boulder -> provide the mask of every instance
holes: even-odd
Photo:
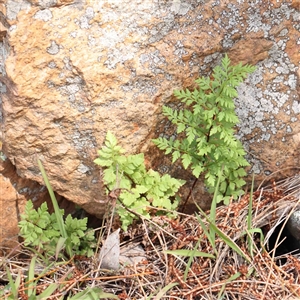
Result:
[[[24,208],[26,200],[23,196],[18,194],[9,178],[5,177],[2,173],[4,169],[2,164],[0,170],[0,216],[1,214],[0,223],[0,241],[1,247],[6,248],[15,248],[18,244],[18,227],[17,227],[20,210]]]
[[[161,115],[162,105],[173,102],[176,106],[178,102],[173,96],[174,89],[195,88],[194,80],[200,76],[210,74],[212,68],[219,63],[226,52],[234,63],[242,62],[257,65],[257,70],[239,87],[239,96],[236,100],[236,111],[241,121],[237,128],[237,135],[245,146],[251,166],[248,172],[254,172],[259,183],[275,171],[280,176],[288,176],[299,163],[300,122],[299,83],[299,23],[300,11],[296,1],[277,1],[273,0],[243,1],[188,0],[184,1],[130,0],[75,1],[67,0],[6,0],[6,21],[10,25],[3,50],[5,62],[3,73],[8,91],[2,96],[2,136],[4,152],[14,165],[20,176],[42,183],[42,178],[37,165],[37,158],[41,159],[55,191],[59,194],[83,207],[88,212],[100,217],[104,212],[107,200],[101,180],[101,171],[93,162],[108,130],[116,135],[121,145],[131,153],[145,151],[148,165],[178,177],[187,179],[188,185],[193,183],[192,176],[179,165],[171,165],[170,160],[153,146],[151,139],[161,135],[169,136],[175,131]],[[194,199],[204,206],[210,202],[200,181],[194,192]]]
[[[298,210],[297,210],[292,213],[290,218],[288,220],[287,224],[287,228],[292,236],[297,240],[298,244],[299,251],[300,249],[300,211]]]

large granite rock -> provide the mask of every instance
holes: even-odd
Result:
[[[2,173],[4,170],[3,163],[0,166],[0,228],[0,244],[2,248],[13,248],[17,246],[18,242],[18,228],[17,226],[19,219],[20,210],[24,208],[26,200],[23,195],[18,194],[9,178],[4,176]],[[0,256],[2,253],[2,249],[0,249]]]
[[[239,97],[236,101],[236,110],[241,120],[237,134],[247,149],[249,162],[258,182],[273,172],[281,171],[281,177],[289,173],[287,167],[299,167],[300,122],[299,83],[299,20],[300,14],[298,1],[260,0],[256,1],[176,0],[172,1],[156,0],[104,0],[100,1],[88,0],[6,0],[5,5],[7,20],[7,39],[3,46],[2,68],[9,93],[3,94],[2,113],[2,137],[5,153],[15,166],[20,175],[42,183],[42,179],[36,161],[38,157],[42,160],[51,182],[56,192],[77,203],[94,215],[103,215],[106,199],[101,181],[100,170],[92,163],[108,129],[116,134],[121,144],[131,153],[141,151],[147,153],[147,162],[161,171],[184,177],[191,184],[192,178],[177,165],[173,166],[151,143],[151,139],[161,134],[171,135],[174,131],[161,115],[162,105],[174,100],[173,90],[192,87],[197,76],[208,74],[227,52],[234,63],[242,62],[256,65],[258,70],[239,87]],[[195,200],[203,204],[205,191],[200,183],[194,196]]]
[[[298,242],[298,247],[300,251],[300,211],[298,210],[297,210],[292,213],[290,218],[289,218],[287,223],[287,227],[290,233]]]

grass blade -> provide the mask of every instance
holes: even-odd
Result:
[[[242,257],[248,262],[251,263],[251,260],[241,249],[232,239],[218,228],[215,224],[211,223],[210,224],[210,225],[213,229],[219,236],[228,246]]]
[[[36,286],[35,278],[34,273],[35,275],[35,270],[36,256],[33,256],[31,260],[28,272],[27,284],[25,285],[28,287],[28,291],[27,293],[29,298],[33,293],[34,295],[35,284]]]
[[[195,216],[196,214],[197,219],[201,226],[204,232],[204,233],[208,239],[211,245],[212,246],[215,253],[217,255],[218,252],[217,251],[215,244],[215,239],[212,238],[214,237],[211,237],[210,233],[206,227],[206,226],[202,220],[201,219],[200,217],[196,212]],[[205,213],[199,206],[198,208],[205,217],[207,220],[208,218],[208,217]]]
[[[216,217],[217,199],[219,192],[219,188],[221,175],[223,170],[223,166],[221,171],[219,171],[217,182],[215,189],[213,198],[210,211],[210,224],[213,223],[215,224]],[[209,230],[209,234],[211,238],[212,244],[213,245],[215,245],[215,231],[214,231],[212,226],[210,226]]]
[[[56,261],[57,260],[59,255],[61,251],[65,246],[65,244],[66,238],[62,237],[60,237],[57,242],[55,254]]]
[[[20,271],[20,269],[18,275],[15,281],[13,279],[9,269],[7,268],[6,267],[7,272],[7,276],[8,278],[11,291],[12,296],[13,294],[14,299],[18,299],[18,291],[20,283],[21,278]]]
[[[63,238],[67,239],[68,236],[67,235],[64,222],[63,219],[63,217],[60,211],[56,198],[44,168],[40,160],[38,158],[38,165],[42,174],[42,176],[48,190],[50,197],[52,201],[56,218],[59,228],[61,235]],[[72,257],[73,255],[71,247],[68,245],[66,245],[66,250],[69,257]]]
[[[250,194],[249,203],[247,219],[247,227],[249,233],[252,227],[252,216],[253,198],[254,180],[254,174],[253,172],[252,181]],[[253,248],[254,248],[252,236],[248,235],[247,238],[248,245],[249,249],[248,249],[250,253],[251,257],[253,257]]]
[[[95,288],[87,288],[87,289],[82,291],[71,297],[68,297],[67,300],[82,300],[80,299],[89,300],[110,299],[119,299],[119,297],[113,294],[104,292],[103,290],[97,287],[93,287]]]
[[[222,287],[218,295],[218,299],[222,300],[220,299],[222,299],[222,295],[225,289],[227,284],[240,277],[242,275],[240,274],[242,273],[238,272],[234,274],[229,278],[228,279],[222,286]]]
[[[153,299],[154,300],[160,300],[161,298],[162,297],[172,288],[177,285],[179,284],[177,283],[170,283],[162,289]]]
[[[198,251],[194,249],[193,250],[183,249],[178,249],[176,250],[166,250],[162,252],[164,253],[174,255],[176,255],[188,257],[202,257],[215,258],[215,256],[209,253]]]
[[[252,245],[254,245],[253,243],[252,234],[256,233],[260,235],[260,245],[264,251],[265,249],[263,244],[264,242],[264,235],[261,228],[251,228],[251,229],[244,231],[241,233],[241,236],[247,234],[250,239],[251,237],[251,241]]]
[[[203,252],[196,250],[198,247],[200,243],[200,239],[199,239],[196,244],[193,250],[184,249],[170,250],[162,251],[167,254],[183,256],[185,257],[189,257],[189,259],[186,266],[183,280],[186,281],[188,273],[189,270],[194,257],[202,257],[215,258],[215,256],[211,254]]]
[[[221,172],[223,171],[223,167],[222,170],[219,172],[217,181],[216,185],[212,202],[210,212],[210,220],[215,220],[216,216],[217,201],[217,197],[219,193],[219,188],[220,184]]]
[[[195,249],[198,249],[200,243],[200,239],[199,238],[194,248],[191,252],[190,256],[189,253],[189,252],[184,256],[189,256],[188,262],[187,263],[184,274],[184,282],[186,282],[189,270],[190,270],[192,262],[195,256],[202,256],[207,257],[207,255],[214,256],[212,255],[207,253],[201,252]],[[180,250],[181,249],[177,250],[180,251]],[[201,255],[196,255],[199,254]]]
[[[41,294],[36,297],[37,300],[41,300],[48,299],[54,292],[59,286],[61,284],[57,283],[51,283]]]
[[[99,298],[95,298],[95,300],[102,299],[119,299],[119,297],[113,294],[104,292],[102,290],[98,293],[94,295]]]

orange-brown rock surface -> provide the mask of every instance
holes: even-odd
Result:
[[[43,182],[35,159],[42,160],[54,189],[57,193],[77,203],[90,213],[100,215],[104,212],[106,199],[100,180],[100,170],[92,163],[108,129],[115,133],[121,144],[131,153],[139,151],[146,152],[149,163],[163,172],[170,172],[189,180],[190,176],[182,173],[180,166],[171,166],[161,153],[153,148],[150,139],[169,132],[169,124],[163,120],[161,113],[162,105],[175,100],[172,96],[174,90],[193,86],[194,79],[202,75],[207,75],[227,52],[234,63],[240,62],[255,64],[258,69],[239,87],[239,96],[236,100],[236,110],[241,122],[238,126],[238,135],[247,150],[251,168],[259,182],[272,172],[283,171],[286,167],[299,167],[300,113],[299,84],[300,13],[298,1],[188,0],[100,0],[65,0],[7,0],[4,7],[9,27],[3,53],[2,73],[10,80],[8,86],[9,92],[2,97],[2,136],[4,152],[15,166],[20,176]],[[197,202],[203,190],[199,185],[199,195],[194,195]]]
[[[0,245],[3,247],[12,248],[16,246],[18,241],[18,229],[17,225],[19,220],[20,209],[23,209],[26,200],[23,196],[18,194],[9,178],[3,175],[4,168],[3,163],[0,166]]]

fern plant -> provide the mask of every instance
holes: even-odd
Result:
[[[245,152],[241,143],[236,139],[234,128],[239,121],[235,111],[235,105],[233,99],[238,96],[236,89],[246,76],[255,70],[254,66],[240,64],[233,66],[230,65],[230,60],[227,55],[222,60],[221,65],[214,68],[211,77],[201,77],[195,81],[199,87],[193,91],[187,90],[175,91],[173,94],[185,104],[184,110],[176,110],[166,106],[163,107],[163,113],[171,122],[177,126],[177,134],[184,138],[169,139],[162,137],[152,140],[156,145],[167,154],[172,153],[172,163],[180,159],[185,169],[190,167],[194,176],[197,178],[203,173],[205,173],[205,183],[208,188],[209,192],[213,193],[216,185],[219,170],[222,170],[220,177],[220,183],[217,200],[219,202],[223,200],[228,205],[230,197],[236,198],[243,193],[241,187],[246,183],[243,179],[246,173],[244,168],[249,165],[245,157]]]
[[[21,214],[21,220],[18,225],[20,229],[20,236],[24,238],[24,245],[37,249],[38,251],[45,252],[50,255],[55,255],[61,235],[55,213],[49,214],[46,202],[45,202],[36,210],[34,209],[32,201],[30,199],[26,204],[24,214]],[[63,241],[66,248],[70,248],[74,254],[81,255],[91,256],[94,254],[93,250],[96,246],[96,240],[93,231],[87,231],[87,218],[79,219],[74,218],[69,214],[64,221],[64,225],[66,233],[66,239]],[[61,208],[60,213],[62,217],[65,212]]]
[[[93,161],[104,169],[104,174],[103,179],[108,192],[118,188],[120,192],[116,209],[122,223],[122,228],[126,231],[128,226],[132,223],[136,216],[126,209],[127,208],[145,217],[150,217],[149,212],[149,208],[163,208],[169,210],[173,210],[179,205],[179,198],[174,196],[179,188],[184,184],[183,180],[174,179],[170,175],[166,174],[162,176],[157,172],[151,169],[147,171],[144,162],[144,153],[124,156],[125,151],[122,147],[118,145],[116,137],[109,131],[106,136],[105,144],[98,152],[99,157]]]

